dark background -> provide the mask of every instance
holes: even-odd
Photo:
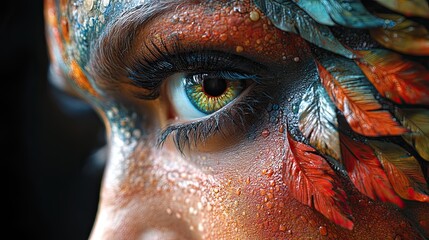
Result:
[[[67,95],[56,89],[48,82],[48,59],[44,33],[43,0],[4,1],[0,10],[1,74],[1,113],[2,153],[1,157],[2,187],[1,196],[4,209],[2,219],[7,222],[4,235],[16,239],[87,239],[93,223],[97,206],[100,181],[102,173],[104,156],[94,153],[104,145],[104,130],[96,114],[84,103]]]

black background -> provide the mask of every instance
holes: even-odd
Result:
[[[85,104],[53,88],[48,81],[48,59],[44,33],[43,0],[3,1],[1,9],[0,42],[2,62],[1,63],[0,81],[2,99],[0,113],[1,123],[2,149],[0,166],[2,178],[1,201],[4,210],[0,216],[7,222],[4,235],[14,239],[87,239],[93,223],[97,206],[100,181],[103,167],[101,162],[104,158],[94,154],[104,143],[104,130],[96,114]]]

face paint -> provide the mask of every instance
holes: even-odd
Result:
[[[401,198],[426,202],[425,177],[418,165],[424,155],[408,159],[416,178],[401,170],[386,149],[393,147],[396,156],[406,156],[408,151],[391,141],[390,135],[402,135],[407,124],[399,123],[390,109],[383,108],[389,104],[378,96],[354,61],[330,53],[334,34],[324,34],[328,38],[305,37],[303,22],[297,21],[306,12],[297,10],[290,24],[293,28],[282,26],[269,9],[287,7],[271,1],[180,2],[174,1],[89,1],[47,2],[46,12],[53,59],[59,61],[57,67],[71,77],[71,83],[97,110],[107,126],[110,149],[109,159],[103,182],[99,211],[92,235],[92,239],[117,238],[163,238],[182,239],[253,238],[257,239],[274,238],[300,239],[310,237],[349,238],[380,238],[389,237],[418,238],[426,234],[424,216],[429,209],[427,202],[401,211],[395,206],[377,200],[402,203]],[[199,110],[188,85],[179,82],[203,76],[242,88],[225,103],[209,111]],[[415,187],[417,195],[407,194],[389,173],[388,168],[399,170]],[[384,62],[364,57],[356,60],[376,77],[383,77],[374,69],[386,67]],[[374,119],[384,119],[399,129],[396,133],[382,131],[382,126],[376,129]],[[404,68],[423,73],[428,70],[409,63]],[[351,54],[339,54],[348,57],[360,56],[365,53],[346,48]],[[368,133],[383,138],[385,142],[369,142]],[[305,15],[316,33],[322,26]],[[387,74],[405,76],[401,69]],[[362,175],[364,170],[375,171],[375,175]],[[206,92],[202,82],[200,87],[193,91]],[[204,115],[191,115],[190,111],[201,111]],[[414,119],[408,111],[403,119]],[[364,126],[373,131],[356,131]],[[356,4],[347,11],[360,10]],[[418,224],[408,219],[407,215],[418,220]],[[418,112],[425,118],[427,110]],[[185,101],[191,101],[185,110]],[[291,19],[286,10],[284,17]]]

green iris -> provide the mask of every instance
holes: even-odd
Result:
[[[208,114],[214,113],[225,106],[236,98],[243,90],[245,86],[245,81],[241,80],[232,80],[223,78],[219,76],[212,76],[209,74],[192,74],[194,75],[187,76],[185,80],[185,90],[188,97],[191,102],[195,107],[197,109],[203,113]]]

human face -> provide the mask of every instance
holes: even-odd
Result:
[[[293,239],[328,237],[350,239],[418,238],[428,233],[428,204],[409,203],[407,210],[399,211],[395,205],[372,200],[360,193],[343,174],[338,177],[346,193],[353,216],[354,226],[352,230],[334,223],[312,208],[297,200],[286,180],[289,173],[285,170],[291,148],[296,147],[288,136],[293,136],[298,121],[297,112],[304,94],[319,73],[310,44],[298,35],[284,32],[276,28],[261,11],[248,1],[116,1],[112,0],[52,1],[46,0],[47,20],[58,28],[50,28],[51,54],[58,71],[70,72],[73,86],[95,107],[107,126],[110,152],[103,182],[97,219],[91,235],[92,239]]]

